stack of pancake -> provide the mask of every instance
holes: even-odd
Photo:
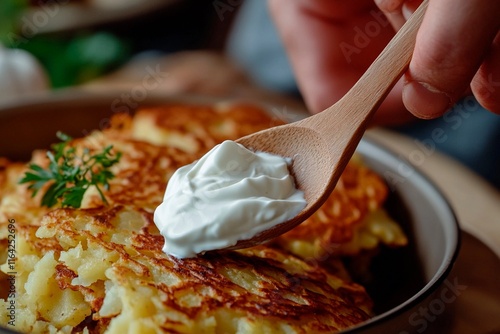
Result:
[[[162,253],[164,241],[153,222],[153,211],[160,203],[169,178],[176,169],[199,158],[215,145],[227,139],[234,139],[277,124],[277,120],[258,107],[245,104],[207,105],[176,104],[143,109],[133,115],[115,114],[110,127],[70,141],[72,146],[98,152],[108,145],[122,154],[120,162],[111,168],[115,176],[104,194],[109,204],[104,203],[96,190],[91,188],[86,192],[81,208],[40,207],[42,191],[32,198],[27,186],[18,184],[27,169],[27,164],[0,159],[0,266],[0,291],[8,291],[10,273],[15,272],[16,296],[16,330],[28,333],[315,333],[332,333],[361,323],[372,316],[372,302],[364,287],[352,281],[340,260],[383,245],[403,246],[408,242],[400,227],[387,214],[383,206],[388,190],[382,179],[356,158],[350,162],[332,195],[317,213],[295,229],[265,245],[237,251],[213,252],[194,258],[181,260]],[[15,221],[15,269],[8,267],[9,222]],[[0,325],[9,326],[8,294],[0,292]],[[45,150],[35,150],[31,162],[48,166]]]

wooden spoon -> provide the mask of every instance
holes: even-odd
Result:
[[[428,0],[425,0],[394,37],[360,79],[344,97],[332,106],[320,113],[297,122],[272,128],[241,138],[237,142],[254,151],[262,151],[293,158],[291,172],[295,179],[297,188],[304,192],[307,205],[296,217],[265,231],[249,239],[240,241],[230,249],[244,248],[256,245],[285,233],[305,220],[319,208],[330,195],[365,131],[370,118],[408,67],[414,48],[417,31],[422,21]]]

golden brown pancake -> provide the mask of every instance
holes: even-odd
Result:
[[[211,253],[192,259],[180,260],[162,253],[163,240],[152,220],[153,211],[160,203],[169,178],[176,169],[199,158],[215,145],[227,139],[234,139],[277,124],[277,120],[254,105],[172,105],[140,110],[136,115],[114,115],[110,128],[72,141],[71,145],[79,149],[99,150],[111,143],[115,152],[122,152],[122,159],[112,169],[115,176],[105,194],[109,204],[105,206],[96,190],[87,191],[81,209],[40,207],[41,193],[32,199],[26,186],[17,183],[28,167],[0,158],[0,262],[6,263],[9,218],[16,220],[16,286],[17,290],[16,329],[27,332],[154,333],[331,333],[360,323],[370,318],[372,303],[363,287],[351,281],[338,256],[354,255],[383,243],[395,246],[405,245],[406,239],[399,226],[386,215],[383,206],[388,189],[380,177],[358,162],[351,161],[334,192],[322,208],[305,223],[269,244],[238,251]],[[0,295],[0,324],[8,325],[8,299]],[[32,162],[47,165],[44,151],[34,151]],[[9,283],[5,274],[0,280],[3,291]],[[5,263],[0,269],[6,274],[10,270]]]

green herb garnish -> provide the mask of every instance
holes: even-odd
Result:
[[[53,151],[48,151],[47,156],[49,160],[49,167],[45,169],[36,164],[30,164],[29,169],[18,183],[30,183],[28,189],[32,190],[32,198],[47,182],[51,183],[42,198],[41,202],[41,206],[52,207],[60,202],[62,207],[67,207],[80,208],[84,194],[89,187],[95,186],[105,204],[108,203],[101,188],[105,189],[109,189],[109,182],[115,175],[108,169],[118,162],[121,157],[121,152],[113,154],[111,145],[104,148],[101,152],[93,153],[88,148],[84,148],[79,156],[75,147],[70,147],[69,142],[73,139],[64,133],[58,132],[57,137],[63,142],[52,145]]]

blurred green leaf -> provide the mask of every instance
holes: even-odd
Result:
[[[79,84],[100,76],[124,63],[130,56],[130,48],[128,43],[112,34],[105,32],[99,32],[95,33],[88,33],[70,37],[44,36],[45,35],[35,36],[19,46],[37,57],[44,66],[48,73],[53,87],[55,88]]]
[[[28,0],[0,0],[0,41],[7,46],[11,46],[12,41],[12,37],[18,32],[19,26],[19,21],[22,14],[28,6]]]

